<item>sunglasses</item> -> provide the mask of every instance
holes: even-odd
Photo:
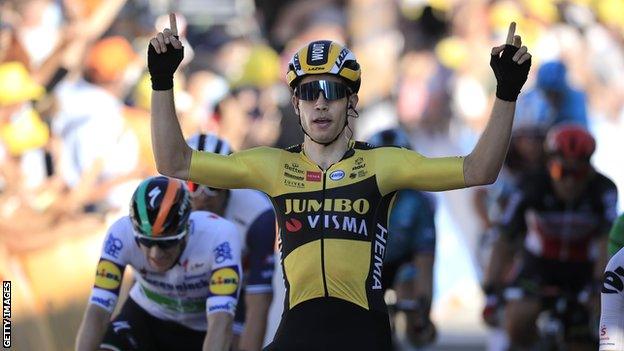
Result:
[[[179,244],[183,240],[187,233],[185,229],[184,231],[174,236],[170,236],[162,238],[157,238],[157,239],[140,235],[135,235],[135,239],[137,243],[146,247],[149,248],[156,246],[159,248],[164,250],[169,249]]]
[[[202,193],[208,196],[217,196],[220,190],[221,189],[213,188],[202,185],[189,181],[188,180],[187,185],[189,190],[192,195],[198,195]]]
[[[338,100],[347,97],[350,90],[344,83],[325,80],[318,80],[300,84],[295,90],[295,96],[306,101],[313,101],[317,99],[320,92],[323,92],[324,98],[327,100]]]

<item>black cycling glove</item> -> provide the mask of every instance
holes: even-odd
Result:
[[[497,82],[496,95],[499,99],[507,101],[516,101],[522,87],[528,78],[528,74],[531,64],[531,58],[521,64],[513,61],[512,58],[519,48],[512,45],[507,44],[503,50],[501,55],[491,55],[490,65],[494,72]]]
[[[151,76],[152,88],[154,90],[168,90],[173,88],[173,75],[183,59],[184,53],[184,48],[179,49],[175,49],[171,43],[166,45],[167,47],[167,51],[163,53],[157,53],[154,48],[153,45],[149,44],[148,51],[148,70]]]

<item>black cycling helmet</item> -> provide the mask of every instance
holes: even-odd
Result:
[[[186,140],[187,144],[194,150],[213,153],[226,156],[232,153],[231,145],[226,140],[221,138],[215,134],[210,133],[206,134],[202,133],[197,133]],[[191,193],[195,194],[199,191],[204,191],[207,189],[213,192],[215,189],[195,183],[188,180],[187,185]]]
[[[411,149],[411,145],[409,136],[403,129],[399,127],[383,130],[374,134],[368,139],[368,143],[373,146],[393,146]]]
[[[216,135],[211,133],[205,134],[201,133],[197,133],[192,136],[186,140],[187,143],[191,148],[195,150],[219,154],[222,155],[228,155],[232,152],[230,144],[225,140]]]
[[[181,235],[186,231],[191,210],[190,197],[187,187],[182,181],[162,176],[156,176],[145,179],[141,182],[133,194],[130,206],[130,216],[136,236],[152,239],[157,239]]]

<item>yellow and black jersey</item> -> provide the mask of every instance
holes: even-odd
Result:
[[[286,287],[285,312],[311,299],[332,297],[349,302],[370,311],[386,312],[381,283],[382,260],[388,236],[387,223],[395,192],[400,189],[414,189],[431,191],[446,190],[464,187],[463,157],[427,158],[415,152],[395,147],[372,148],[368,144],[352,141],[342,159],[324,171],[306,156],[300,144],[285,150],[266,147],[255,148],[225,156],[193,151],[190,172],[191,181],[219,188],[255,188],[269,195],[274,205],[279,228],[279,239]]]

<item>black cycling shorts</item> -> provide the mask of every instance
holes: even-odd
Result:
[[[194,350],[198,351],[202,349],[203,343],[206,333],[190,329],[175,322],[161,320],[151,315],[129,297],[124,304],[120,313],[109,325],[100,348],[104,350],[121,351],[161,351],[180,350],[189,351]]]
[[[519,288],[523,292],[525,296],[539,296],[541,292],[541,288],[548,287],[555,287],[567,292],[579,292],[591,283],[593,276],[593,262],[564,262],[556,260],[550,260],[535,256],[525,251],[519,266],[515,268],[516,271],[509,286],[511,288]]]
[[[348,350],[369,351],[382,351],[391,350],[391,335],[388,313],[370,311],[349,302],[335,298],[327,297],[308,300],[296,306],[284,314],[273,341],[263,351],[344,351]]]

